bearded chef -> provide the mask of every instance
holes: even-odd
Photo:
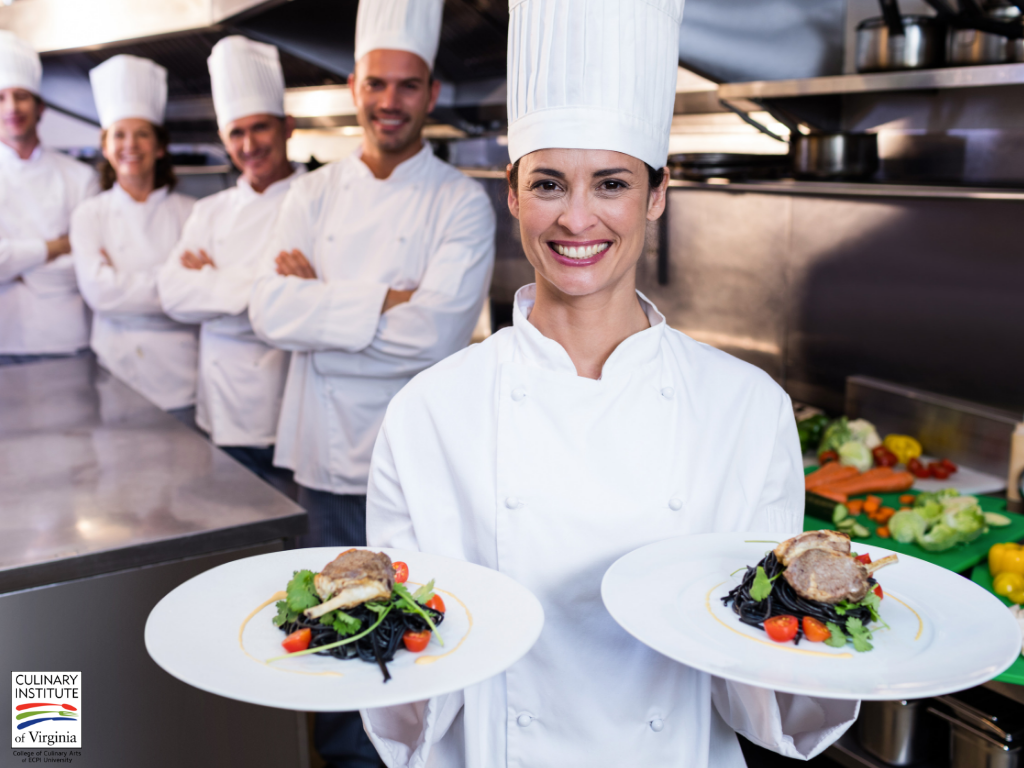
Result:
[[[284,78],[277,48],[234,35],[217,42],[208,61],[213,97],[221,138],[241,176],[234,187],[202,199],[195,206],[173,254],[161,270],[158,285],[164,311],[179,322],[201,323],[196,421],[213,442],[266,481],[290,495],[295,491],[290,471],[272,466],[274,446],[290,353],[270,346],[255,336],[247,312],[259,260],[287,191],[306,168],[288,161],[287,144],[295,123],[284,111]]]
[[[809,759],[839,737],[857,716],[858,703],[788,695],[718,679],[670,660],[631,638],[608,614],[599,595],[602,576],[615,559],[651,542],[684,534],[768,529],[783,537],[800,532],[803,513],[802,466],[790,399],[763,371],[669,328],[662,313],[634,287],[647,224],[663,214],[682,0],[624,3],[619,0],[511,0],[509,32],[509,209],[518,220],[525,254],[535,269],[536,283],[520,289],[515,299],[514,326],[418,375],[391,403],[375,447],[369,489],[367,531],[370,545],[418,550],[471,561],[506,573],[541,599],[546,621],[536,646],[503,674],[465,690],[420,704],[364,711],[364,724],[387,766],[526,766],[540,768],[583,764],[739,768],[745,763],[734,731],[789,757]]]
[[[412,376],[468,344],[488,290],[493,262],[495,218],[483,187],[435,157],[420,132],[439,95],[440,83],[430,76],[440,35],[443,0],[361,0],[356,27],[356,69],[348,81],[364,135],[358,152],[292,183],[271,237],[264,268],[254,287],[249,310],[255,333],[270,344],[293,352],[277,436],[275,464],[295,470],[300,503],[310,514],[309,546],[365,543],[365,497],[371,450],[388,403]]]
[[[29,44],[8,31],[0,30],[0,365],[74,353],[89,346],[89,332],[86,309],[76,285],[68,232],[71,213],[83,200],[99,191],[96,174],[86,165],[40,145],[37,129],[44,107],[40,94],[42,68],[39,57]]]
[[[197,328],[179,323],[164,314],[157,291],[157,273],[169,257],[195,200],[174,191],[175,179],[168,149],[168,135],[163,125],[167,94],[167,71],[148,59],[118,54],[89,72],[102,129],[101,146],[104,163],[100,180],[107,190],[79,206],[72,218],[70,235],[80,291],[93,312],[91,346],[102,366],[161,408],[191,423],[195,394],[197,351]]]

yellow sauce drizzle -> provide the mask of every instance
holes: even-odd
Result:
[[[893,599],[912,613],[917,620],[918,624],[918,629],[914,639],[916,641],[920,639],[923,632],[923,622],[920,616],[907,604],[887,592],[884,597]]]
[[[256,615],[270,604],[287,598],[287,593],[283,591],[279,591],[267,600],[254,609],[243,621],[240,627],[238,637],[239,646],[245,655],[260,664],[269,667],[278,671],[314,676],[344,677],[342,673],[332,671],[314,672],[308,672],[296,670],[285,669],[267,664],[264,660],[256,658],[246,650],[243,641],[243,634],[247,625]]]
[[[724,581],[709,590],[706,596],[705,604],[709,614],[720,624],[727,629],[748,640],[763,644],[778,650],[801,654],[824,657],[832,659],[850,659],[854,656],[848,652],[837,654],[806,650],[794,647],[788,647],[778,643],[749,636],[724,622],[711,610],[711,593],[725,583]]]
[[[473,624],[473,618],[471,613],[466,605],[461,600],[451,593],[443,590],[435,590],[435,592],[442,592],[459,603],[465,611],[469,624],[465,633],[456,646],[445,653],[437,655],[421,656],[414,661],[418,665],[422,665],[431,664],[456,652],[468,636],[472,630]]]

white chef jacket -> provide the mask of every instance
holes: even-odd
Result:
[[[536,646],[503,674],[460,692],[419,704],[363,711],[367,731],[387,765],[548,768],[580,765],[738,768],[745,764],[732,728],[763,746],[792,757],[811,758],[842,734],[856,718],[859,704],[783,694],[718,679],[664,657],[632,638],[610,617],[600,598],[600,580],[614,561],[638,547],[676,535],[757,529],[787,536],[801,531],[804,494],[801,457],[789,398],[763,371],[669,328],[653,304],[639,296],[652,327],[624,340],[605,363],[600,381],[579,377],[566,350],[528,323],[536,289],[531,284],[517,293],[513,327],[453,356],[413,380],[390,404],[373,456],[367,511],[368,544],[411,549],[467,560],[503,572],[534,592],[544,607],[545,623]]]
[[[493,263],[495,220],[493,209],[482,187],[433,155],[428,143],[418,154],[398,166],[386,180],[376,179],[357,153],[295,181],[285,200],[250,301],[250,317],[257,335],[276,346],[293,351],[278,431],[274,464],[294,470],[297,483],[334,494],[365,494],[372,447],[389,401],[412,376],[468,344],[488,290]],[[319,277],[315,281],[277,275],[274,260],[280,251],[298,248],[306,255]],[[416,289],[411,300],[381,315],[387,289]]]
[[[38,146],[27,160],[22,160],[12,148],[0,142],[0,354],[61,354],[72,353],[87,346],[89,337],[87,311],[77,288],[71,255],[67,254],[48,263],[46,242],[67,234],[72,212],[81,202],[99,191],[97,176],[90,167],[59,152]]]
[[[196,421],[216,445],[265,447],[274,444],[289,361],[289,353],[266,344],[254,335],[247,311],[259,262],[284,198],[294,179],[306,172],[304,166],[294,163],[292,175],[269,186],[260,194],[242,176],[236,186],[200,200],[193,209],[178,244],[159,274],[158,288],[165,313],[180,322],[201,323]],[[196,253],[203,248],[215,263],[200,270],[185,269],[179,260],[186,249]]]
[[[70,233],[74,254],[74,264],[81,293],[94,313],[91,346],[102,366],[165,411],[194,404],[197,360],[197,327],[176,322],[164,314],[157,291],[157,276],[160,268],[169,257],[195,201],[190,197],[169,191],[166,186],[152,191],[144,202],[137,202],[117,185],[80,205],[73,214]],[[108,265],[101,255],[102,248],[114,265]]]

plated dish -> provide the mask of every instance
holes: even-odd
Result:
[[[544,611],[532,593],[499,572],[463,561],[411,551],[358,548],[341,553],[337,548],[313,548],[272,553],[228,563],[194,577],[165,596],[152,610],[145,628],[146,647],[154,661],[172,675],[197,688],[249,703],[303,711],[349,711],[418,701],[465,688],[504,671],[527,652],[540,634]],[[405,633],[425,622],[424,613],[434,626],[421,650],[412,651],[405,642]],[[281,647],[290,635],[309,629],[309,644]],[[395,581],[394,563],[406,563],[408,581]],[[197,626],[196,616],[216,616],[218,620]]]
[[[1014,619],[997,599],[959,575],[901,553],[898,566],[884,570],[884,594],[877,607],[878,621],[869,624],[871,652],[858,652],[847,626],[842,626],[847,641],[837,648],[822,642],[776,642],[759,625],[741,620],[728,596],[749,577],[749,569],[762,561],[784,542],[778,535],[750,532],[693,535],[657,542],[622,557],[604,575],[601,597],[614,619],[640,642],[677,661],[725,679],[784,692],[833,698],[878,700],[929,697],[963,689],[985,682],[1004,671],[1020,653],[1020,636]],[[878,562],[894,554],[882,548],[856,543],[856,552]],[[664,590],[649,590],[650,583],[666,585]]]

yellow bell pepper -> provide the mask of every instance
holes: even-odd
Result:
[[[1020,544],[1010,542],[994,544],[990,549],[988,558],[990,571],[993,578],[1003,573],[1012,573],[1024,576],[1024,549]]]
[[[1003,572],[996,577],[993,584],[993,589],[995,593],[1001,596],[1006,597],[1016,604],[1024,603],[1024,576],[1017,573],[1009,572]]]
[[[899,463],[905,464],[912,459],[922,456],[922,447],[920,443],[912,437],[906,435],[890,434],[885,437],[883,443],[886,448],[896,455]]]

